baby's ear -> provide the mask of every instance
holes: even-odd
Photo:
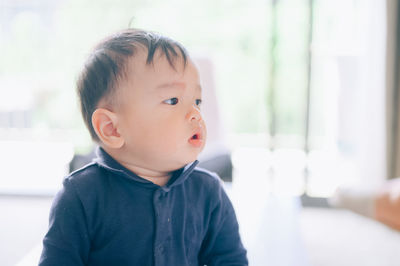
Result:
[[[93,112],[92,117],[92,125],[97,135],[103,144],[107,147],[116,149],[122,147],[124,140],[120,133],[119,133],[117,125],[118,125],[118,118],[116,114],[106,109],[102,108],[98,108]]]

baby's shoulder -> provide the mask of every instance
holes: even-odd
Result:
[[[75,180],[78,181],[90,178],[98,174],[100,170],[98,166],[95,162],[92,162],[70,173],[66,178],[67,179]]]
[[[93,162],[86,165],[81,168],[76,170],[64,178],[64,184],[69,183],[73,185],[77,189],[81,191],[85,191],[86,189],[91,190],[95,190],[96,188],[100,188],[104,186],[104,178],[106,174],[98,165],[97,163]]]
[[[107,198],[109,187],[107,172],[102,169],[98,164],[94,163],[90,163],[85,166],[71,173],[63,179],[63,188],[61,191],[65,196],[78,198],[86,210],[93,210],[94,206],[101,205]]]
[[[196,167],[191,174],[190,180],[197,186],[197,185],[201,185],[203,187],[210,189],[217,189],[222,185],[222,181],[219,176],[215,173],[199,167]]]
[[[191,175],[185,183],[184,188],[186,191],[188,196],[187,201],[197,202],[195,204],[205,204],[209,210],[213,209],[224,200],[224,196],[225,192],[224,185],[222,180],[216,173],[200,168],[195,168]]]

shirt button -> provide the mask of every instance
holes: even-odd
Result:
[[[159,253],[163,253],[164,249],[165,248],[161,245],[159,245],[157,249]]]

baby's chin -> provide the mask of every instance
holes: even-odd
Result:
[[[191,163],[193,163],[196,159],[197,161],[197,155],[196,157],[190,158],[189,158],[186,160],[173,163],[172,163],[167,166],[166,164],[165,168],[167,172],[172,172],[180,169]]]
[[[200,153],[203,150],[204,146],[200,148],[199,148],[195,151],[192,150],[191,152],[177,155],[177,154],[167,157],[169,156],[165,156],[162,158],[167,158],[170,160],[166,161],[160,158],[163,161],[159,161],[160,165],[163,170],[164,171],[171,172],[182,168],[189,164],[190,164],[197,160]]]

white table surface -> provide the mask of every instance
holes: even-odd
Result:
[[[231,198],[235,208],[240,227],[242,240],[245,246],[248,251],[249,265],[256,266],[264,266],[268,265],[279,266],[310,266],[305,247],[301,234],[299,214],[301,206],[299,198],[287,196],[275,196],[266,192],[255,191],[254,193],[245,195],[245,191],[227,185],[226,189]]]

